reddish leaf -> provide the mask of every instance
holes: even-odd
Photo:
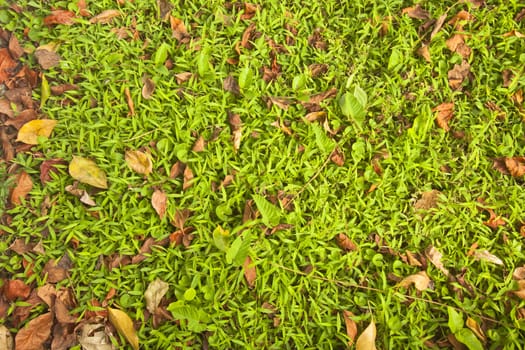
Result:
[[[483,224],[493,229],[496,229],[500,226],[506,225],[506,222],[501,217],[496,215],[496,214],[493,209],[488,208],[490,209],[485,209],[489,214],[489,218],[487,221],[483,222]]]
[[[341,248],[346,251],[354,251],[358,249],[357,245],[345,234],[343,233],[339,233],[336,237],[336,241],[340,248]]]
[[[68,163],[64,160],[59,158],[56,158],[52,159],[46,160],[41,164],[40,169],[40,178],[42,185],[44,185],[49,181],[51,180],[51,173],[55,173],[58,174],[59,169],[55,166],[58,165],[65,165]]]
[[[161,190],[156,189],[152,196],[151,202],[153,207],[161,219],[165,216],[167,203],[167,197],[166,193]]]
[[[436,112],[437,112],[436,122],[438,126],[446,131],[449,131],[450,129],[448,122],[452,119],[454,111],[454,104],[455,103],[452,102],[448,103],[443,103],[436,107],[431,111]]]
[[[7,48],[1,48],[0,51],[0,84],[3,84],[9,78],[10,78],[12,70],[17,66],[17,61],[13,60],[9,51]]]
[[[50,312],[41,315],[30,321],[28,323],[24,328],[20,329],[15,338],[15,346],[16,350],[29,350],[42,349],[45,343],[51,335],[51,331],[53,324],[53,314]]]
[[[330,157],[330,160],[335,164],[338,166],[342,167],[344,165],[345,159],[344,154],[340,149],[339,147],[336,147],[332,153]]]
[[[7,162],[13,159],[15,154],[15,150],[11,143],[9,136],[6,131],[7,127],[0,127],[0,139],[2,147],[3,155],[3,159]]]
[[[346,333],[349,338],[348,346],[352,346],[354,343],[355,339],[357,335],[357,325],[353,319],[354,315],[353,313],[345,310],[343,312],[343,316],[345,323],[346,329]]]
[[[128,105],[129,111],[128,115],[132,115],[131,116],[135,115],[134,103],[130,93],[130,91],[128,87],[126,87],[124,91],[126,99]]]
[[[172,36],[181,43],[188,43],[190,39],[190,35],[188,33],[185,25],[183,21],[170,15],[170,26],[172,30]]]
[[[9,280],[5,282],[3,293],[6,299],[10,301],[14,301],[19,298],[23,300],[29,297],[31,291],[29,286],[25,284],[22,280]]]
[[[11,34],[8,45],[9,51],[11,55],[11,56],[14,60],[18,60],[24,53],[23,49],[20,45],[15,35]]]
[[[244,6],[244,12],[241,16],[241,17],[242,20],[246,20],[250,19],[254,17],[258,9],[258,6],[250,3],[246,3],[245,1]]]
[[[77,6],[79,10],[79,14],[83,17],[87,17],[91,15],[91,14],[87,8],[86,1],[87,0],[78,0],[77,5]]]
[[[11,203],[14,205],[20,205],[32,189],[33,183],[31,177],[23,170],[18,176],[16,181],[16,185],[11,194]]]
[[[418,3],[416,6],[404,8],[402,11],[402,14],[407,14],[410,18],[421,19],[425,20],[430,19],[430,15],[428,11],[424,10]]]
[[[46,16],[44,19],[44,24],[48,26],[61,24],[66,25],[71,25],[75,23],[74,19],[75,17],[75,13],[71,11],[58,9],[51,12],[51,15]]]
[[[512,176],[517,177],[521,177],[525,175],[525,157],[512,157],[510,158],[505,158],[505,165],[508,170]]]
[[[252,259],[248,256],[247,256],[243,264],[244,276],[246,280],[249,287],[249,288],[253,288],[255,287],[256,275],[256,268],[252,261]]]
[[[418,54],[422,57],[429,63],[431,63],[431,58],[429,48],[429,46],[425,44],[424,44],[417,50]]]
[[[176,178],[182,174],[183,174],[185,168],[185,164],[180,161],[178,161],[171,167],[170,172],[170,178],[172,179]]]
[[[252,22],[245,30],[243,33],[241,40],[240,45],[245,48],[250,49],[252,48],[252,44],[249,42],[256,37],[256,30],[255,23]],[[237,53],[240,55],[240,52]]]

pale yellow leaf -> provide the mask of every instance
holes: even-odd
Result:
[[[369,325],[362,333],[358,338],[356,342],[356,350],[376,350],[375,342],[376,334],[376,329],[374,321],[372,320]]]
[[[426,254],[428,258],[436,267],[437,268],[447,276],[449,276],[450,273],[448,269],[444,267],[444,265],[441,260],[443,256],[444,255],[435,248],[436,247],[430,246],[426,249]]]
[[[157,279],[150,283],[147,288],[144,295],[146,302],[147,309],[153,314],[156,310],[162,298],[167,292],[169,287],[168,283],[165,282],[157,278]]]
[[[106,175],[103,170],[98,167],[94,161],[82,157],[74,156],[69,165],[69,172],[72,177],[80,182],[88,184],[95,187],[104,189],[108,188]]]
[[[38,136],[49,138],[53,130],[57,123],[57,120],[40,119],[38,120],[33,120],[28,122],[21,127],[18,133],[17,141],[22,142],[28,144],[34,145],[38,144]]]
[[[518,290],[513,291],[514,294],[521,299],[525,299],[525,280],[520,280],[518,281],[517,282],[518,286]]]
[[[8,328],[3,325],[0,325],[0,349],[11,350],[15,347],[14,346],[13,338]]]
[[[120,11],[119,10],[109,9],[111,10],[106,10],[95,16],[91,18],[89,22],[93,24],[97,23],[101,23],[104,24],[109,23],[112,19],[121,15]]]
[[[153,163],[152,165],[151,155],[147,153],[139,151],[130,150],[125,152],[125,160],[129,167],[137,173],[145,175],[149,175],[152,171]]]
[[[502,265],[504,264],[502,260],[488,251],[486,250],[476,250],[474,254],[474,258],[477,260],[481,260],[484,261],[498,265]]]
[[[431,281],[425,271],[421,271],[417,273],[409,276],[400,281],[398,285],[400,287],[408,288],[410,285],[414,284],[415,288],[420,291],[426,290],[428,288]]]
[[[139,341],[138,336],[133,326],[133,323],[130,317],[124,312],[117,309],[107,308],[109,320],[116,329],[129,343],[134,350],[139,350]]]

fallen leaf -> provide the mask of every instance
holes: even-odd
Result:
[[[350,347],[354,344],[356,336],[357,336],[357,325],[353,319],[354,315],[352,312],[344,310],[343,313],[343,318],[345,322],[346,329],[346,333],[349,338],[349,340],[348,344]]]
[[[152,196],[151,202],[153,207],[161,219],[165,216],[167,203],[167,197],[166,193],[161,190],[156,189],[158,190],[155,190]]]
[[[414,207],[417,210],[428,210],[433,208],[437,208],[438,204],[439,196],[441,192],[437,190],[430,190],[432,191],[427,191],[422,193],[420,199],[415,202]]]
[[[13,338],[8,328],[3,325],[0,324],[0,349],[9,350],[13,350],[14,346]]]
[[[107,180],[105,172],[98,167],[94,161],[81,157],[77,156],[73,156],[73,158],[69,165],[69,174],[75,179],[83,183],[85,183],[98,188],[104,189],[108,188]]]
[[[170,15],[170,25],[172,32],[172,36],[181,43],[188,43],[190,38],[190,36],[187,31],[186,27],[183,21],[182,20],[177,18]]]
[[[61,95],[68,91],[78,90],[79,88],[79,86],[75,84],[62,84],[60,85],[52,86],[50,87],[51,91],[52,94],[56,96],[57,95]]]
[[[174,179],[183,174],[186,165],[180,161],[177,161],[177,162],[173,164],[170,170],[170,178],[173,179]]]
[[[435,265],[437,269],[444,273],[447,277],[451,274],[450,273],[444,266],[441,260],[443,256],[443,254],[438,251],[435,247],[431,246],[429,246],[426,250],[426,255],[429,260]]]
[[[228,121],[230,125],[231,131],[232,129],[233,147],[236,152],[240,147],[241,140],[242,134],[242,123],[239,115],[238,114],[230,113],[229,111],[228,116]]]
[[[14,34],[11,34],[10,38],[9,39],[8,48],[11,55],[11,56],[15,61],[20,59],[20,58],[24,53],[24,49],[21,47],[17,38]]]
[[[370,323],[368,326],[361,334],[358,338],[356,342],[356,350],[376,350],[375,342],[376,334],[376,328],[375,324],[373,320],[372,319]]]
[[[114,348],[110,341],[108,336],[105,331],[105,325],[102,323],[98,324],[98,323],[93,324],[91,323],[84,323],[79,327],[80,333],[78,340],[79,344],[82,346],[82,350],[114,350]]]
[[[447,13],[446,12],[440,16],[434,25],[434,28],[430,36],[430,40],[440,31],[447,17]]]
[[[509,172],[513,177],[521,177],[525,175],[525,157],[506,157],[505,160],[505,165]]]
[[[124,92],[126,99],[128,105],[129,111],[128,115],[132,115],[131,116],[135,115],[134,103],[132,98],[131,95],[130,91],[128,87],[126,87],[124,91]]]
[[[154,91],[155,89],[155,84],[152,79],[149,78],[145,76],[145,77],[142,78],[143,85],[142,92],[142,96],[146,99],[151,99]]]
[[[11,203],[14,205],[20,205],[32,189],[33,187],[33,183],[31,178],[24,170],[17,176],[15,188],[11,191]]]
[[[465,59],[466,59],[470,56],[471,52],[471,47],[467,46],[464,40],[464,35],[460,34],[456,34],[449,38],[446,42],[447,48],[451,51],[459,54]]]
[[[517,282],[518,286],[518,290],[513,291],[512,293],[513,293],[521,299],[524,299],[525,301],[525,280],[520,280],[518,281]]]
[[[223,82],[223,89],[237,96],[241,95],[240,94],[240,89],[239,85],[237,81],[232,75],[228,75]]]
[[[399,282],[397,286],[400,287],[407,288],[411,285],[414,284],[415,288],[419,291],[423,291],[429,288],[431,281],[425,271],[421,271],[417,273],[404,278],[404,279]]]
[[[333,151],[330,156],[330,160],[335,164],[340,167],[344,166],[345,159],[344,154],[339,147],[336,147]]]
[[[472,318],[467,316],[466,325],[484,344],[487,341],[486,337],[478,322]]]
[[[45,265],[42,271],[42,275],[47,275],[47,282],[52,283],[57,283],[66,279],[69,275],[69,271],[72,266],[72,262],[67,255],[66,255],[59,260],[50,259]]]
[[[347,251],[356,251],[358,248],[356,244],[345,234],[343,233],[339,233],[336,237],[336,241],[339,247],[344,250]]]
[[[470,70],[470,64],[465,60],[459,65],[455,64],[453,69],[448,72],[448,76],[449,84],[452,89],[457,90],[462,87],[462,83],[468,78],[471,73]]]
[[[240,45],[245,48],[250,49],[252,48],[252,44],[249,42],[255,37],[256,31],[256,26],[254,22],[253,22],[245,29],[241,38]],[[239,55],[241,54],[240,49],[238,49],[237,52]]]
[[[448,103],[443,103],[431,110],[436,113],[437,111],[436,122],[438,126],[446,131],[450,130],[449,124],[448,126],[449,121],[453,118],[454,110],[454,104],[455,103],[452,102]]]
[[[84,17],[88,17],[92,15],[91,14],[89,10],[87,8],[86,0],[79,0],[77,1],[77,5],[79,12],[80,16]]]
[[[498,265],[504,265],[503,261],[499,258],[488,251],[486,250],[476,250],[473,255],[473,256],[476,260],[480,260],[484,261]]]
[[[148,153],[136,150],[129,150],[125,152],[125,160],[128,166],[134,171],[145,176],[149,175],[152,171],[153,164],[152,162],[151,155]]]
[[[193,73],[189,72],[183,72],[181,73],[175,74],[175,77],[177,81],[177,85],[178,83],[179,85],[189,80],[193,77]]]
[[[15,350],[30,350],[43,349],[44,344],[50,336],[53,323],[53,314],[49,312],[36,317],[28,322],[25,327],[19,330],[15,338]]]
[[[6,80],[10,78],[11,76],[10,72],[17,66],[17,61],[13,60],[10,53],[9,52],[8,48],[1,48],[0,51],[0,84],[3,84]]]
[[[49,159],[42,162],[40,166],[40,180],[42,184],[43,185],[44,185],[49,181],[51,181],[51,173],[55,173],[58,174],[59,169],[58,171],[57,165],[64,165],[68,163],[64,160],[59,158],[52,158],[54,159]]]
[[[134,350],[139,350],[139,340],[135,330],[131,319],[126,313],[122,311],[117,309],[107,308],[110,323],[116,328],[119,334],[120,334],[127,340]]]
[[[410,18],[419,19],[425,20],[430,19],[430,15],[428,11],[424,10],[418,3],[416,6],[404,8],[402,11],[402,14],[407,14]]]
[[[121,16],[121,12],[118,10],[113,9],[109,9],[104,11],[97,15],[93,17],[88,21],[92,24],[94,24],[98,23],[105,24],[109,23],[116,17]]]
[[[487,208],[489,209],[484,209],[489,212],[489,218],[487,221],[483,222],[483,224],[493,229],[497,229],[500,226],[506,225],[506,222],[501,217],[496,215],[496,214],[493,209]]]
[[[82,194],[79,199],[81,202],[89,206],[96,206],[96,202],[91,198],[87,191],[84,190]]]
[[[308,44],[314,48],[320,50],[324,51],[328,49],[328,45],[326,41],[323,38],[322,33],[321,35],[322,30],[320,28],[316,28],[312,34],[308,38]]]
[[[60,64],[61,56],[55,52],[46,50],[44,49],[37,49],[34,53],[35,58],[36,58],[38,63],[42,68],[46,70],[56,66]]]
[[[244,2],[244,11],[240,18],[243,20],[248,20],[254,17],[258,9],[258,6],[254,4]]]
[[[310,74],[313,78],[316,78],[321,76],[328,72],[329,65],[327,64],[312,64],[308,66],[308,67]]]
[[[162,299],[169,289],[169,285],[165,282],[158,278],[151,282],[148,286],[144,294],[144,297],[146,301],[146,306],[149,312],[154,314],[158,307]]]
[[[253,288],[255,287],[256,275],[256,269],[255,265],[250,257],[251,256],[247,256],[243,264],[244,277],[245,277],[247,283],[249,288]]]
[[[34,145],[38,144],[38,137],[44,137],[49,138],[53,130],[57,123],[57,120],[42,119],[30,121],[22,126],[18,132],[17,141],[22,142],[28,144]]]
[[[16,280],[9,280],[5,281],[3,288],[3,294],[5,298],[9,301],[15,301],[18,299],[24,300],[28,298],[31,292],[30,287],[21,280],[14,279]]]
[[[269,96],[268,98],[267,105],[269,109],[270,107],[274,105],[284,110],[288,110],[289,107],[292,102],[293,101],[289,98],[285,97],[275,97]]]
[[[206,146],[206,141],[202,135],[201,134],[193,146],[192,149],[192,151],[197,152],[203,152]]]
[[[525,279],[525,266],[521,266],[523,267],[518,267],[514,270],[512,275],[513,279],[518,280],[520,280]]]
[[[407,259],[410,266],[414,266],[421,267],[422,265],[422,264],[416,257],[413,253],[407,250],[406,253]]]
[[[157,4],[159,9],[159,18],[164,21],[167,21],[171,12],[173,8],[173,4],[172,4],[167,0],[157,0]]]
[[[425,44],[422,44],[421,48],[418,49],[418,54],[422,57],[429,63],[433,62],[431,60],[431,58],[429,48],[429,46]]]
[[[66,25],[72,25],[76,22],[74,20],[75,17],[75,13],[71,11],[58,9],[58,10],[51,11],[51,14],[45,17],[43,21],[44,21],[44,24],[48,26],[61,24]]]
[[[183,191],[184,191],[193,185],[193,181],[192,181],[194,177],[193,173],[191,169],[188,165],[186,165],[183,175]]]

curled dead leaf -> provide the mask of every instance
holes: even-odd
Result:
[[[416,19],[420,19],[425,20],[430,19],[430,13],[422,8],[418,3],[414,6],[405,8],[402,10],[402,14],[406,14],[408,17]]]
[[[237,96],[241,95],[240,94],[240,87],[237,81],[232,75],[228,75],[223,82],[223,89]]]
[[[358,338],[356,342],[356,350],[376,350],[375,342],[376,336],[376,328],[375,324],[373,320],[372,319],[370,323],[368,326],[361,334]]]
[[[504,161],[505,165],[509,172],[513,177],[521,177],[525,175],[525,157],[506,157]]]
[[[6,326],[2,325],[0,325],[0,349],[11,350],[14,348],[14,343],[13,338],[9,330]]]
[[[336,241],[339,247],[346,251],[354,251],[358,249],[357,245],[345,234],[343,233],[339,233],[336,237]]]
[[[436,112],[437,112],[436,121],[436,122],[438,126],[446,131],[450,130],[449,124],[448,126],[449,121],[453,118],[454,110],[454,105],[453,101],[448,103],[443,103],[436,107],[431,111]]]
[[[448,72],[448,76],[449,84],[452,89],[457,90],[461,89],[463,82],[469,77],[471,73],[470,69],[470,65],[465,59],[460,65],[456,64],[454,65],[453,69]]]
[[[146,306],[149,312],[150,311],[153,315],[157,309],[159,304],[160,304],[161,300],[167,292],[169,288],[169,284],[165,282],[158,278],[151,282],[148,286],[145,292],[144,297],[146,302]]]
[[[429,260],[436,266],[436,268],[442,272],[448,277],[450,274],[449,270],[445,268],[441,260],[443,256],[444,255],[435,248],[436,247],[430,246],[426,249],[426,255]]]
[[[484,343],[487,341],[486,337],[482,329],[477,321],[470,317],[467,317],[466,324],[467,327]]]
[[[85,183],[98,188],[104,189],[108,188],[107,180],[105,172],[98,167],[94,161],[81,157],[77,156],[73,156],[73,158],[69,165],[69,172],[72,177],[80,182]]]
[[[254,288],[257,274],[255,265],[252,260],[249,256],[247,256],[243,264],[244,277],[245,277],[247,283],[249,288]]]
[[[129,150],[125,152],[125,160],[128,166],[134,171],[140,174],[148,175],[152,172],[153,162],[152,164],[151,154],[136,150]]]
[[[17,177],[16,182],[16,186],[12,191],[10,200],[13,205],[20,205],[32,189],[33,187],[33,183],[31,177],[23,170]]]
[[[503,261],[499,258],[488,251],[486,250],[476,250],[473,255],[473,257],[477,260],[485,261],[491,263],[498,265],[504,265]]]
[[[105,331],[105,327],[104,323],[85,323],[80,325],[79,330],[78,342],[82,346],[82,350],[114,350],[114,348],[110,341],[108,336]]]
[[[170,15],[169,17],[170,19],[170,25],[172,32],[172,36],[177,40],[182,43],[188,43],[190,38],[190,36],[187,31],[186,27],[183,21],[182,20],[177,18]]]
[[[187,164],[186,166],[183,173],[183,189],[184,191],[193,185],[193,181],[192,181],[194,177],[193,171],[191,169]]]
[[[137,334],[133,326],[133,323],[131,319],[126,313],[122,311],[117,309],[107,308],[110,323],[115,327],[119,334],[121,334],[129,343],[134,350],[139,350],[139,339]]]
[[[53,324],[53,314],[49,312],[36,317],[29,322],[21,329],[20,329],[15,338],[15,349],[19,350],[42,349],[44,345],[50,336]]]
[[[152,196],[151,202],[153,207],[161,219],[165,216],[167,204],[168,201],[166,193],[161,190],[156,189],[158,190],[155,190]]]
[[[517,281],[518,289],[512,292],[515,295],[521,299],[525,300],[525,280],[519,280]]]
[[[129,111],[128,115],[132,115],[131,116],[135,115],[134,103],[129,89],[127,86],[124,91],[124,92],[126,99],[128,105]]]
[[[32,120],[23,125],[20,129],[18,133],[17,141],[22,142],[28,144],[34,145],[38,144],[38,137],[44,137],[49,138],[53,130],[57,123],[57,120],[42,119],[37,120]]]
[[[520,266],[522,267],[517,267],[513,272],[512,276],[514,280],[520,280],[525,279],[525,266]]]
[[[431,58],[429,48],[429,46],[425,44],[421,44],[423,45],[417,50],[418,54],[422,57],[429,63],[433,62],[431,60]]]
[[[423,291],[429,288],[431,281],[431,280],[425,271],[421,271],[417,273],[404,278],[404,279],[399,282],[397,286],[400,287],[407,288],[411,285],[414,284],[415,288],[419,291]]]

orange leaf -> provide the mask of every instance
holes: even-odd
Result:
[[[407,14],[410,18],[421,19],[425,20],[430,18],[430,16],[429,12],[425,10],[418,4],[416,6],[404,8],[402,11],[402,14]]]
[[[249,288],[253,288],[255,286],[256,276],[256,268],[252,261],[252,259],[248,256],[247,256],[243,264],[244,276],[246,280],[249,287]]]
[[[188,33],[185,25],[183,21],[182,20],[177,18],[170,15],[170,26],[172,30],[172,36],[177,40],[182,43],[186,43],[189,42],[189,37],[190,37]]]
[[[15,338],[15,350],[26,350],[43,349],[45,343],[51,335],[51,331],[53,324],[53,314],[49,312],[35,318],[27,323],[27,324],[24,328],[20,329]]]
[[[350,317],[352,317],[355,315],[353,313],[345,310],[343,312],[343,317],[345,322],[346,330],[347,335],[350,339],[348,343],[349,346],[352,346],[355,340],[357,333],[357,325],[354,320]]]
[[[41,119],[39,120],[32,120],[23,125],[20,129],[18,133],[17,141],[22,142],[28,144],[34,145],[38,144],[38,136],[49,138],[53,130],[57,123],[57,120]]]
[[[131,116],[135,115],[134,103],[132,98],[131,95],[130,91],[128,87],[126,87],[124,91],[126,99],[128,105],[129,111],[128,115],[132,115]]]
[[[32,190],[33,184],[31,177],[23,170],[17,177],[16,185],[11,194],[11,203],[15,205],[20,205],[23,199],[25,199],[28,193]]]
[[[336,237],[336,241],[340,248],[341,248],[346,251],[354,251],[358,249],[357,245],[345,234],[343,233],[339,233]]]
[[[437,111],[437,113],[436,122],[438,126],[446,131],[449,131],[450,129],[448,122],[452,119],[454,110],[454,103],[443,103],[436,107],[431,111],[435,112]]]
[[[167,203],[167,195],[161,190],[155,190],[155,191],[152,196],[151,202],[153,207],[161,219],[165,216]]]
[[[14,301],[19,298],[23,300],[27,299],[30,295],[30,287],[21,280],[9,280],[5,282],[3,293],[5,297],[9,301]]]
[[[44,19],[44,24],[48,26],[60,24],[66,25],[70,25],[74,24],[75,13],[71,11],[58,9],[51,12],[51,15],[46,16]]]
[[[509,158],[505,158],[505,165],[512,176],[517,177],[521,177],[525,175],[525,157],[513,157]]]
[[[106,10],[95,16],[91,18],[89,22],[93,24],[98,23],[105,24],[111,22],[112,19],[121,15],[120,11],[112,9],[114,10],[109,9],[111,10]]]

